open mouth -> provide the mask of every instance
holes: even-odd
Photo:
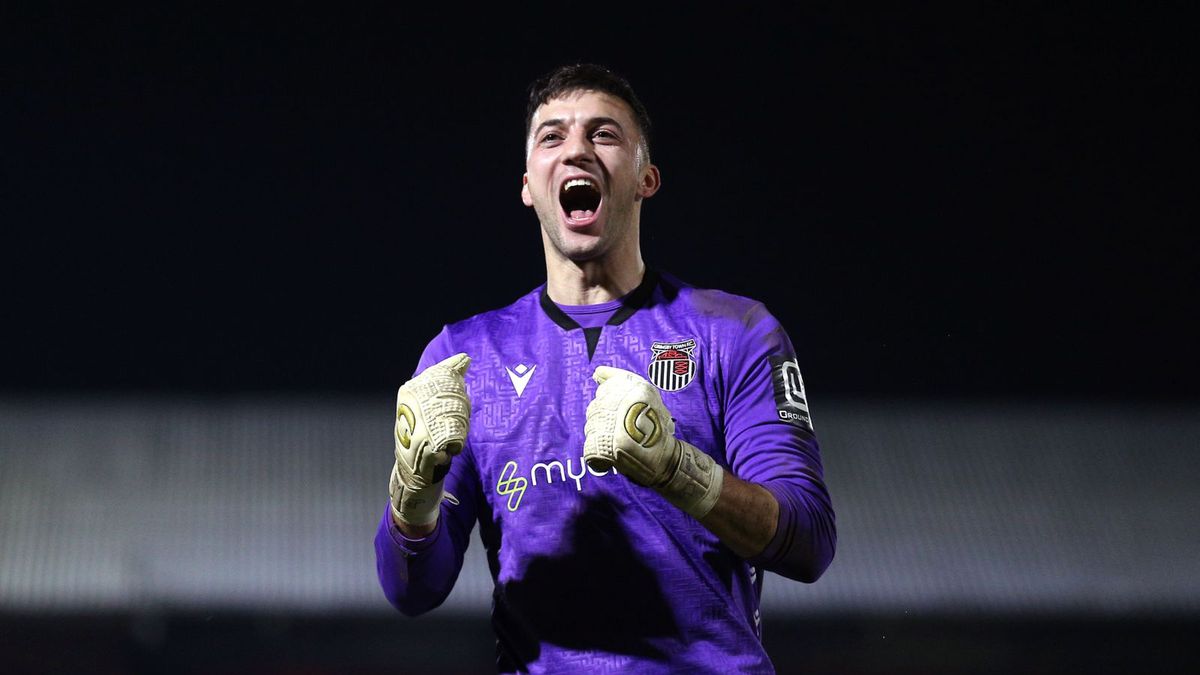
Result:
[[[589,224],[594,221],[602,200],[602,196],[594,181],[588,178],[576,178],[565,182],[560,192],[560,204],[569,224],[581,226]]]

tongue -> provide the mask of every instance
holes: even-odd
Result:
[[[574,210],[570,212],[570,217],[576,220],[583,219],[591,217],[595,212],[591,210]]]

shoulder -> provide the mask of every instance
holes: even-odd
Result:
[[[764,323],[779,325],[761,301],[748,297],[716,289],[698,287],[683,281],[674,276],[664,272],[660,272],[662,291],[667,302],[701,319],[715,322],[744,330],[753,329]]]
[[[662,288],[668,311],[674,316],[683,317],[694,334],[707,336],[709,346],[718,360],[729,363],[731,368],[744,363],[758,363],[769,357],[795,354],[795,350],[787,330],[762,302],[756,299],[716,289],[702,288],[685,283],[670,275],[662,274]]]
[[[537,311],[540,287],[524,295],[508,306],[474,315],[445,325],[440,332],[426,347],[419,363],[417,372],[456,353],[467,352],[474,360],[487,355],[487,351],[495,348],[496,343],[509,339],[518,338],[526,331],[531,330],[531,311]]]
[[[528,326],[531,314],[539,310],[539,302],[541,285],[507,306],[480,313],[446,325],[443,333],[452,342],[464,341],[471,342],[480,337],[499,333],[510,334],[521,326]]]

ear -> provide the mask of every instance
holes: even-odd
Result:
[[[522,201],[526,207],[533,207],[533,201],[529,191],[528,182],[528,175],[527,173],[522,176],[522,186],[521,193]]]
[[[658,167],[650,163],[643,171],[636,194],[639,199],[647,198],[652,196],[658,191],[661,186],[661,176]]]

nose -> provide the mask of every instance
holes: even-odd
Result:
[[[564,140],[563,157],[564,163],[575,165],[592,161],[594,157],[592,144],[586,134],[581,132],[573,132]]]

